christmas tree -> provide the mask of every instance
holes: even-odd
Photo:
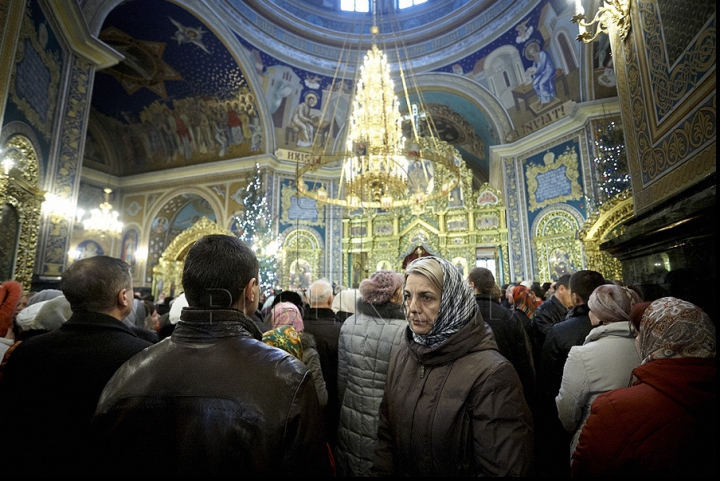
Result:
[[[626,190],[630,187],[630,177],[627,162],[627,156],[622,125],[612,121],[604,125],[596,125],[595,130],[595,144],[597,148],[597,156],[594,161],[597,183],[597,204],[600,205]]]
[[[259,282],[261,291],[267,295],[271,295],[278,284],[276,274],[278,266],[276,257],[277,243],[277,237],[273,231],[272,217],[266,195],[262,188],[262,174],[260,166],[257,162],[254,177],[249,177],[244,198],[245,211],[243,217],[235,216],[235,220],[239,238],[250,245],[257,255],[260,265],[260,278]]]

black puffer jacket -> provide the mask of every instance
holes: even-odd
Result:
[[[533,474],[533,422],[528,406],[523,396],[521,384],[515,369],[498,351],[492,334],[478,312],[474,320],[468,323],[441,345],[431,348],[416,344],[408,327],[405,331],[404,341],[394,349],[391,357],[384,397],[381,406],[373,471],[375,475],[396,476],[524,476]]]
[[[331,474],[318,399],[310,374],[304,364],[286,352],[259,342],[260,334],[253,321],[239,311],[231,309],[206,311],[185,308],[171,337],[147,349],[124,364],[108,383],[100,399],[94,419],[94,428],[107,452],[107,469],[114,475],[130,476],[135,475],[167,477],[180,476],[319,476]],[[117,456],[130,448],[133,454]]]

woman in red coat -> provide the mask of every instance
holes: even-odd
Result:
[[[634,327],[637,333],[636,344],[643,362],[633,372],[633,382],[631,387],[614,390],[600,396],[593,403],[590,415],[582,431],[577,448],[573,455],[572,476],[716,476],[717,431],[716,426],[716,330],[714,324],[704,311],[691,303],[667,296],[652,302]]]

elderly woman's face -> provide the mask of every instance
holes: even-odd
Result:
[[[439,311],[441,300],[441,292],[435,288],[428,278],[423,275],[414,273],[410,273],[406,280],[403,297],[408,321],[413,332],[419,335],[424,335],[429,333],[437,317]]]

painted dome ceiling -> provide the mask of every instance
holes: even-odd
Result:
[[[84,165],[119,177],[239,158],[298,148],[297,132],[287,130],[293,110],[310,92],[320,99],[317,108],[322,109],[323,98],[332,96],[331,87],[341,53],[351,52],[354,60],[370,46],[371,14],[339,12],[339,0],[220,0],[209,2],[182,0],[112,0],[90,3],[85,8],[92,32],[126,58],[118,64],[96,73]],[[481,107],[456,79],[443,84],[458,69],[470,72],[481,63],[475,54],[479,45],[501,43],[517,36],[516,19],[538,17],[541,10],[525,3],[499,0],[433,0],[400,12],[393,12],[394,0],[378,0],[378,44],[388,52],[397,48],[409,56],[410,75],[430,74],[424,84],[418,83],[424,108],[431,114],[441,136],[459,149],[478,182],[487,180],[489,147],[501,142],[496,121],[489,120],[488,109]],[[342,133],[343,119],[338,113],[332,134]],[[353,64],[349,63],[348,79],[352,79]]]

